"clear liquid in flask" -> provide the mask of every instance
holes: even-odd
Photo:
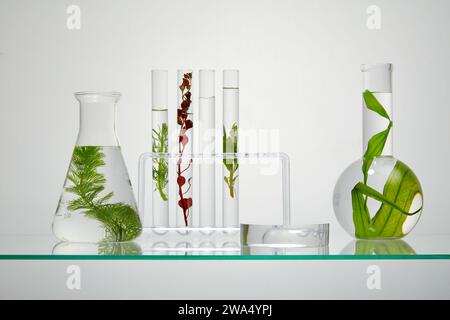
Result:
[[[56,236],[63,241],[80,242],[96,242],[105,241],[116,242],[133,240],[141,233],[142,227],[140,219],[138,215],[129,177],[125,166],[119,146],[76,146],[74,150],[62,193],[53,223],[53,230]]]

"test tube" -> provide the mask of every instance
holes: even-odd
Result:
[[[152,104],[152,126],[151,130],[152,136],[152,152],[154,155],[152,162],[152,227],[169,227],[169,204],[168,199],[169,195],[168,188],[168,159],[163,157],[159,157],[155,154],[168,153],[168,107],[167,84],[167,70],[152,70],[151,74]]]
[[[178,142],[178,157],[176,165],[176,184],[177,188],[176,211],[176,223],[177,227],[192,227],[193,217],[193,201],[192,197],[193,171],[193,162],[192,158],[193,148],[193,120],[192,85],[192,70],[178,70],[177,81],[177,120]]]
[[[200,151],[204,156],[199,166],[199,219],[200,227],[215,227],[216,224],[215,219],[215,160],[213,156],[215,152],[215,74],[214,70],[199,70],[199,133]]]
[[[239,171],[238,169],[239,165],[237,157],[233,158],[230,154],[234,154],[238,153],[238,140],[239,118],[239,70],[223,70],[223,153],[229,156],[224,156],[223,163],[223,204],[223,228],[233,228],[239,226],[239,206],[238,197]]]

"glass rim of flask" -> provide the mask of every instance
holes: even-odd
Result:
[[[391,63],[374,63],[370,64],[362,64],[361,66],[361,70],[362,72],[379,71],[392,71],[393,67],[393,64]]]

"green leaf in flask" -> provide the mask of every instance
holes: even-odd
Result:
[[[389,120],[390,120],[390,118],[387,112],[380,102],[379,102],[373,94],[373,93],[368,90],[363,91],[363,97],[367,108],[377,113],[383,117]]]
[[[365,153],[363,157],[363,164],[362,169],[364,177],[364,183],[367,183],[368,173],[370,167],[372,163],[374,158],[380,156],[382,153],[384,148],[392,126],[392,122],[390,121],[387,129],[376,134],[369,139],[367,148]]]
[[[355,227],[355,235],[359,238],[397,238],[403,236],[402,226],[408,216],[416,215],[422,210],[423,202],[418,210],[410,212],[411,206],[415,197],[419,195],[422,199],[422,191],[417,179],[412,170],[401,162],[397,161],[386,182],[384,187],[383,194],[369,186],[360,182],[356,184],[352,191],[352,197],[353,215]],[[382,203],[375,216],[371,220],[366,203],[366,197],[374,199]]]
[[[414,215],[419,213],[423,207],[423,192],[417,178],[412,170],[400,161],[397,161],[395,166],[387,180],[384,187],[383,194],[384,198],[381,207],[375,215],[372,221],[372,227],[375,231],[378,237],[389,238],[399,237],[403,236],[402,226],[408,215]],[[414,200],[418,195],[420,198],[420,208],[410,213],[410,210]],[[391,205],[395,202],[395,206]]]
[[[385,145],[393,124],[388,115],[385,109],[372,93],[367,90],[363,92],[364,100],[367,108],[375,112],[381,116],[389,120],[388,127],[370,138],[363,159],[362,171],[363,175],[363,182],[358,182],[352,190],[351,193],[353,213],[353,218],[355,229],[355,237],[363,239],[375,239],[398,238],[404,236],[403,229],[403,225],[407,217],[420,213],[423,207],[423,200],[421,187],[416,176],[406,165],[397,160],[385,184],[382,193],[367,185],[368,173],[374,159],[382,154]],[[368,197],[382,203],[372,219],[367,204]],[[421,200],[419,209],[410,212],[411,207],[414,200],[419,195]]]

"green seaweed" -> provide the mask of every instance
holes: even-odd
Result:
[[[235,184],[238,177],[237,172],[239,165],[238,160],[235,156],[235,158],[224,158],[223,162],[230,176],[224,176],[224,180],[229,189],[229,193],[231,198],[235,198]],[[226,154],[234,153],[235,155],[238,151],[238,126],[235,122],[231,128],[228,136],[224,125],[223,130],[223,153]]]
[[[163,201],[168,201],[168,197],[164,190],[168,183],[168,166],[167,159],[161,158],[154,158],[153,160],[152,177],[155,183],[155,191],[158,191]],[[152,132],[153,143],[152,144],[152,153],[168,153],[168,127],[166,123],[163,123],[157,130],[153,129]]]
[[[105,166],[105,155],[102,151],[102,147],[94,146],[77,146],[74,150],[67,178],[73,185],[65,188],[65,190],[78,196],[79,197],[70,201],[67,208],[71,211],[82,210],[85,216],[97,220],[102,223],[106,234],[104,241],[112,241],[116,242],[133,240],[140,234],[142,227],[139,217],[135,209],[125,203],[107,203],[113,196],[113,192],[106,193],[106,195],[99,195],[104,191],[106,180],[104,174],[98,172],[98,168]]]

